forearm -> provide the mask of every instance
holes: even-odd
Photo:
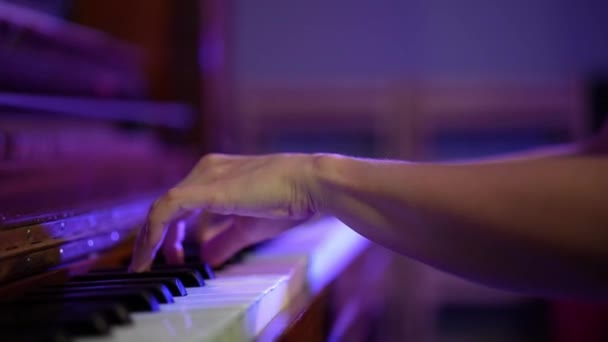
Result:
[[[562,157],[528,158],[512,161],[453,164],[425,164],[389,161],[376,161],[330,156],[317,158],[320,188],[324,199],[320,208],[336,216],[360,233],[379,243],[431,265],[487,284],[542,293],[551,288],[564,293],[574,294],[590,290],[605,291],[608,281],[605,270],[608,265],[608,211],[602,201],[608,191],[608,159],[565,153]]]

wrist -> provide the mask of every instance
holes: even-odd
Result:
[[[340,188],[343,188],[348,182],[348,174],[347,165],[348,157],[336,154],[331,154],[320,153],[311,155],[310,166],[310,195],[319,213],[332,215],[332,203],[334,203]]]

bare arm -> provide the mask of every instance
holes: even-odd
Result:
[[[608,159],[605,155],[606,138],[599,138],[590,144],[566,146],[547,152],[536,152],[530,155],[457,163],[417,163],[350,158],[345,156],[285,154],[253,157],[213,156],[204,158],[185,180],[156,202],[151,211],[147,227],[140,235],[133,265],[134,270],[144,270],[159,245],[177,246],[176,241],[164,238],[170,222],[182,212],[200,208],[213,213],[275,219],[303,219],[318,212],[334,215],[363,235],[398,252],[439,268],[488,285],[547,295],[608,296],[608,208],[602,202],[608,191]],[[288,226],[278,229],[258,224],[255,229],[236,228],[223,239],[233,246],[243,246],[277,234]]]
[[[525,158],[507,162],[477,162],[458,164],[420,164],[403,162],[360,160],[333,156],[320,158],[317,163],[326,202],[321,206],[359,232],[379,243],[411,257],[439,268],[485,284],[541,294],[604,295],[608,294],[608,212],[605,201],[608,191],[608,157],[575,154],[561,157]]]

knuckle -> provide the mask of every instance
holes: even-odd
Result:
[[[224,158],[223,155],[215,153],[211,153],[204,156],[197,162],[193,169],[193,173],[198,174],[205,172],[208,172],[210,168],[220,163],[220,161]]]
[[[160,216],[168,210],[171,211],[179,202],[182,192],[179,188],[173,188],[168,190],[164,195],[160,197],[152,203],[149,215],[149,221],[152,223],[161,223],[162,217]]]
[[[302,219],[310,217],[314,215],[318,210],[316,205],[310,194],[302,190],[299,186],[293,185],[290,190],[291,190],[291,196],[290,200],[287,204],[286,209],[286,213],[289,218],[296,219]]]
[[[177,190],[172,189],[168,191],[163,195],[154,201],[151,206],[151,214],[154,214],[160,211],[173,203],[177,198]]]
[[[222,154],[214,153],[210,153],[212,154],[208,154],[201,159],[200,165],[203,166],[207,166],[212,165],[217,163],[223,159],[223,155]]]
[[[162,202],[163,200],[166,204],[170,204],[175,202],[180,198],[182,194],[182,190],[179,188],[176,187],[169,189],[161,199]]]
[[[152,203],[151,207],[151,211],[150,215],[152,215],[156,212],[162,207],[163,203],[162,197],[157,199]]]
[[[220,166],[216,166],[209,169],[208,171],[213,178],[218,177],[224,173],[224,168]]]
[[[182,191],[178,188],[174,187],[166,191],[164,194],[154,201],[152,207],[157,209],[165,206],[175,201],[179,196],[181,192]]]

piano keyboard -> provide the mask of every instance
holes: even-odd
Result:
[[[39,305],[37,310],[24,310],[23,315],[34,312],[33,318],[45,319],[45,315],[54,315],[42,325],[36,325],[46,338],[40,340],[65,341],[100,342],[123,341],[247,341],[259,338],[263,330],[265,338],[273,338],[265,330],[271,321],[294,300],[311,299],[363,250],[368,241],[334,218],[324,218],[295,228],[277,238],[250,251],[237,261],[228,264],[214,274],[204,265],[187,264],[174,267],[160,266],[145,274],[130,274],[123,271],[96,271],[77,277],[64,285],[39,289],[21,301],[27,305]],[[18,327],[13,331],[14,341],[27,335],[29,342],[34,334],[20,334],[24,327]],[[0,318],[10,315],[9,309],[3,307]],[[40,311],[42,302],[50,308]],[[16,319],[1,324],[8,327]],[[30,317],[26,322],[34,322]]]

